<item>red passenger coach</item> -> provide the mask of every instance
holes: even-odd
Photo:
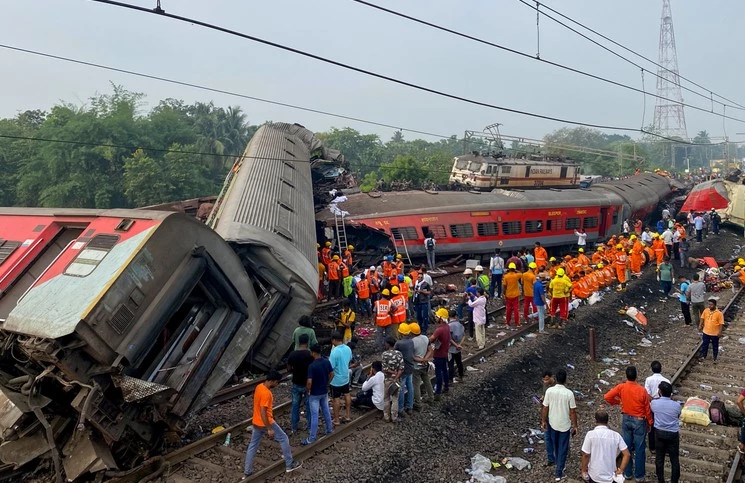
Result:
[[[421,192],[361,193],[349,195],[347,201],[338,204],[338,208],[347,212],[345,219],[348,225],[376,228],[390,235],[399,251],[407,250],[411,256],[425,255],[424,240],[430,232],[437,240],[437,254],[466,254],[491,253],[498,246],[508,250],[531,246],[538,240],[545,246],[562,246],[576,243],[575,230],[585,228],[588,243],[620,231],[625,218],[645,218],[655,210],[659,202],[671,192],[669,179],[658,175],[646,174],[615,182],[594,185],[589,189],[552,189],[521,191],[496,190],[486,193],[462,192]],[[327,212],[318,217],[327,222],[333,218]]]

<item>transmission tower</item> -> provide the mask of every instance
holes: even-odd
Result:
[[[659,42],[659,64],[657,82],[657,92],[658,96],[654,114],[654,128],[658,133],[668,137],[678,137],[684,140],[688,139],[680,82],[671,9],[669,0],[663,0]]]

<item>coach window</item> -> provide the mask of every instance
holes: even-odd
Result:
[[[525,233],[538,233],[543,231],[543,222],[540,220],[529,220],[525,222]]]
[[[454,225],[450,225],[450,233],[453,238],[473,238],[473,230],[471,224],[456,224]]]
[[[574,218],[567,218],[566,221],[566,225],[565,223],[566,230],[576,230],[580,228],[580,220],[579,216]]]
[[[546,230],[549,231],[561,231],[562,229],[562,219],[550,219],[552,220],[547,220],[546,225]]]
[[[489,222],[485,223],[477,223],[477,230],[478,236],[498,236],[498,227],[497,223],[493,222]]]
[[[503,235],[513,235],[522,233],[521,221],[512,221],[508,222],[502,222],[502,231]]]
[[[418,238],[417,232],[415,227],[399,227],[395,228],[391,228],[391,233],[395,241],[396,240],[402,240],[400,239],[409,240],[417,240]]]
[[[612,225],[616,225],[617,224],[619,220],[619,216],[618,211],[615,211],[613,214],[612,221]]]
[[[94,237],[88,243],[65,269],[63,274],[72,276],[85,277],[92,273],[101,262],[117,243],[120,237],[116,235],[101,234]]]
[[[431,225],[427,226],[423,226],[422,231],[425,238],[431,234],[435,239],[445,238],[447,237],[446,232],[444,225]]]
[[[585,230],[593,228],[596,228],[598,225],[598,217],[585,217],[583,220],[583,227]]]
[[[12,253],[21,245],[21,241],[12,241],[0,239],[0,264],[2,264],[5,260],[9,258]]]
[[[468,160],[464,159],[458,159],[455,166],[456,168],[461,170],[466,169],[468,164]]]

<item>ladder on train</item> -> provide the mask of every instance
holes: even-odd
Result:
[[[337,238],[337,246],[339,253],[339,255],[341,258],[348,245],[347,238],[345,223],[345,217],[343,213],[339,214],[336,210],[334,213],[335,221],[335,226]]]
[[[407,261],[410,267],[413,265],[409,255],[408,249],[406,244],[406,240],[403,234],[399,231],[394,229],[392,232],[394,240],[394,247],[397,254],[402,254]],[[397,241],[401,241],[403,245],[403,254],[399,249]]]

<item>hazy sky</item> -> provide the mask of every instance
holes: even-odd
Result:
[[[0,0],[0,43],[113,66],[429,132],[461,135],[465,129],[479,129],[494,122],[504,123],[503,133],[537,137],[558,128],[561,124],[465,104],[348,71],[239,38],[176,21],[83,0]],[[643,102],[641,94],[614,87],[394,17],[348,0],[275,1],[161,0],[166,11],[203,20],[422,85],[503,106],[586,122],[641,127]],[[46,109],[59,100],[80,104],[96,92],[109,92],[109,81],[146,94],[150,108],[167,96],[188,101],[213,101],[218,105],[241,105],[253,124],[268,120],[298,122],[315,131],[347,126],[389,138],[391,130],[197,90],[0,49],[0,116],[12,116],[23,109]],[[723,0],[712,2],[672,0],[680,73],[705,86],[745,105],[743,88],[744,0]],[[456,1],[426,0],[378,1],[381,5],[532,54],[536,51],[535,12],[516,0],[478,0]],[[656,60],[661,8],[660,0],[593,1],[589,0],[552,0],[545,3]],[[541,56],[640,87],[640,71],[545,18],[541,18]],[[689,136],[704,128],[713,136],[724,135],[721,117],[686,109]],[[745,130],[744,124],[727,120],[726,131],[732,137]],[[711,103],[684,91],[684,101],[709,108]],[[645,125],[651,124],[655,99],[648,96]],[[655,89],[655,76],[646,74],[646,89]],[[151,7],[156,1],[130,0],[134,4]],[[745,118],[745,111],[727,110],[730,115]]]

